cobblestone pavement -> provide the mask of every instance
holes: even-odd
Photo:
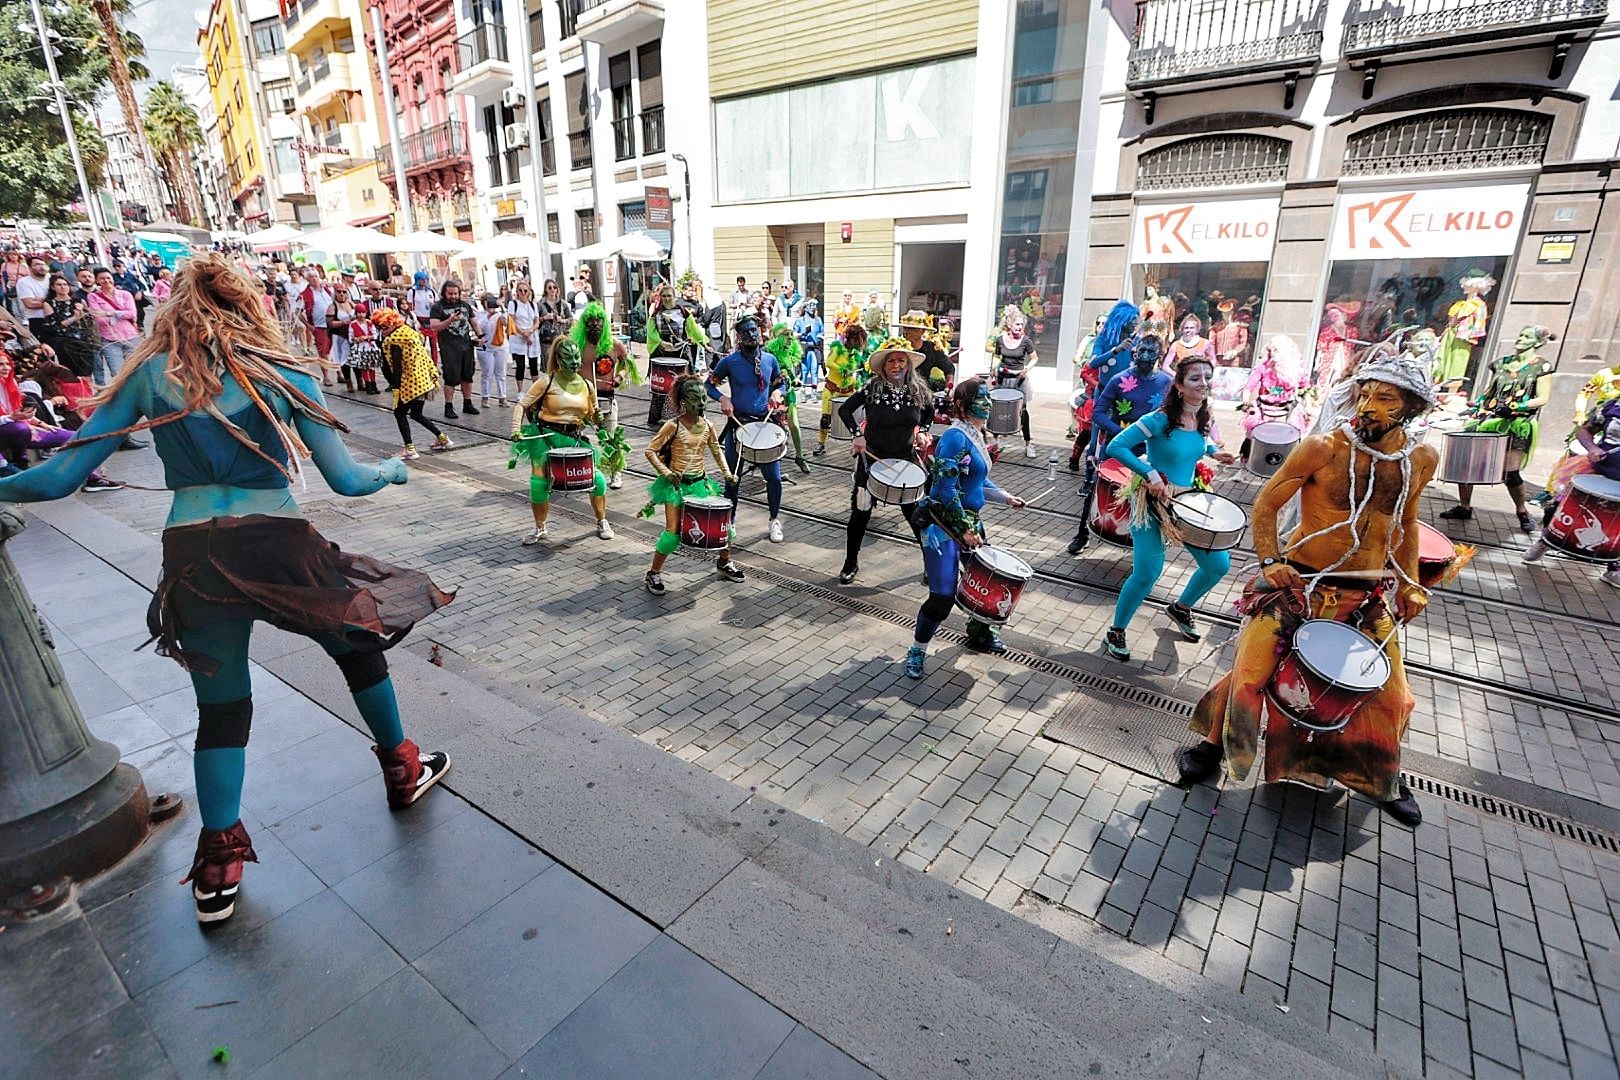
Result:
[[[611,501],[620,539],[598,541],[582,504],[559,498],[549,544],[522,549],[529,514],[500,442],[458,433],[463,447],[424,462],[408,486],[356,501],[332,498],[314,478],[305,499],[319,528],[348,548],[433,571],[459,598],[420,629],[413,648],[435,642],[517,701],[528,687],[561,693],[604,721],[1026,918],[1061,905],[1215,980],[1374,1047],[1398,1069],[1437,1077],[1512,1074],[1613,1078],[1620,1027],[1620,857],[1474,805],[1429,798],[1417,832],[1389,824],[1366,799],[1293,787],[1202,786],[1189,793],[1040,735],[1045,724],[1085,696],[1063,671],[936,645],[927,678],[914,684],[900,675],[907,621],[921,597],[915,549],[870,535],[858,587],[841,593],[871,606],[863,612],[800,583],[825,587],[839,567],[842,527],[848,480],[820,467],[789,490],[786,544],[765,543],[763,508],[745,503],[737,529],[747,582],[726,584],[700,559],[673,559],[667,596],[653,599],[640,587],[653,533],[630,522],[644,482],[633,477]],[[1481,498],[1482,553],[1455,588],[1531,606],[1486,608],[1447,595],[1409,636],[1413,657],[1441,670],[1413,680],[1419,703],[1408,742],[1413,751],[1600,805],[1620,806],[1620,727],[1612,721],[1615,654],[1591,629],[1617,609],[1582,565],[1519,568],[1500,506]],[[1049,555],[1073,527],[1058,515],[1005,513],[989,522],[993,537],[1070,582],[1042,576],[1025,596],[1008,641],[1033,655],[1190,700],[1212,681],[1219,663],[1141,615],[1132,637],[1143,660],[1124,670],[1100,658],[1097,646],[1127,561],[1123,554]],[[148,531],[159,528],[168,502],[163,494],[130,491],[97,498],[96,506]],[[387,452],[397,440],[387,413],[343,402],[360,453]],[[1049,487],[1043,464],[999,466],[998,480],[1029,496]],[[115,476],[156,484],[151,455],[122,454],[113,461]],[[904,533],[898,513],[879,511],[873,532]],[[1042,505],[1063,509],[1073,483],[1062,477]],[[633,442],[646,439],[634,401],[625,401]],[[1159,590],[1168,595],[1186,569],[1178,557]],[[1221,611],[1237,586],[1231,582],[1205,608]],[[498,433],[507,419],[485,414],[483,428]],[[1537,699],[1548,692],[1571,700],[1567,708]]]

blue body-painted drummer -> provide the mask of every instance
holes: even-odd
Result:
[[[742,425],[767,419],[773,402],[779,402],[785,381],[775,356],[764,349],[760,325],[754,318],[745,316],[734,325],[738,348],[717,363],[709,375],[707,385],[708,396],[719,403],[728,420],[720,437],[728,469],[734,474],[738,474],[740,455],[736,444],[737,433]],[[784,539],[779,518],[783,488],[780,461],[756,464],[765,480],[769,515],[769,540],[779,543]],[[734,524],[739,495],[739,481],[727,483],[726,495],[732,501]],[[726,383],[730,395],[722,395],[720,388],[721,383]]]
[[[917,516],[933,520],[922,536],[929,595],[918,611],[913,641],[906,656],[906,675],[914,679],[923,677],[928,643],[953,607],[963,554],[985,543],[985,533],[979,514],[987,500],[1015,508],[1024,507],[1024,501],[1005,492],[989,479],[991,461],[985,445],[984,426],[990,415],[989,387],[976,378],[958,384],[951,395],[951,409],[955,419],[936,444],[929,490],[917,507]],[[984,621],[967,618],[968,645],[975,650],[996,653],[1007,651],[996,630]]]

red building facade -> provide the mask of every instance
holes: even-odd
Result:
[[[433,228],[470,240],[473,175],[466,120],[462,114],[462,98],[449,92],[458,64],[455,11],[451,0],[368,0],[367,27],[373,77],[379,84],[378,102],[382,102],[376,44],[371,33],[370,7],[381,9],[404,166],[418,228]],[[386,122],[380,118],[378,165],[384,183],[394,184],[395,165]]]

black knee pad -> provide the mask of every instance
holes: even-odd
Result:
[[[1504,479],[1505,485],[1510,488],[1521,488],[1523,484],[1522,474],[1519,470],[1506,472]]]
[[[944,621],[950,614],[954,605],[954,596],[947,594],[931,593],[921,607],[921,614],[926,618],[939,622]]]
[[[248,744],[253,709],[251,695],[237,701],[225,703],[198,703],[199,724],[194,743],[194,751],[228,748],[242,748]]]
[[[824,431],[830,431],[832,420],[831,414],[821,414],[819,421],[819,430]]]
[[[352,694],[357,694],[376,685],[388,677],[389,670],[385,655],[379,651],[353,651],[333,657],[344,677]]]

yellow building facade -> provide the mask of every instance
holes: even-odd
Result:
[[[261,125],[256,114],[256,96],[249,70],[249,58],[235,5],[228,0],[211,0],[205,24],[198,31],[199,47],[218,119],[231,201],[236,205],[243,221],[251,226],[269,218],[273,201],[267,187],[266,149],[261,139]]]

